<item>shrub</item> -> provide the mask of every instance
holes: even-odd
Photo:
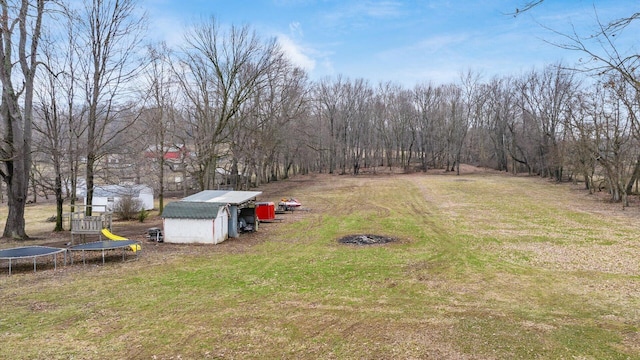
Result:
[[[138,199],[131,196],[124,196],[114,205],[114,212],[120,220],[130,220],[135,219],[139,211],[142,207],[141,201]]]
[[[143,223],[145,219],[149,216],[149,212],[145,209],[144,208],[140,210],[138,214],[138,218],[139,222]]]

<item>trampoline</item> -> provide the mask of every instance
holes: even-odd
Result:
[[[138,245],[140,242],[133,240],[110,240],[106,241],[100,241],[76,245],[68,248],[67,251],[81,251],[82,253],[83,264],[86,264],[85,257],[85,251],[102,251],[102,262],[104,266],[105,260],[105,251],[110,250],[123,249],[122,253],[123,261],[125,260],[125,256],[126,248],[134,245]],[[136,259],[139,253],[136,250]],[[73,263],[73,257],[71,257],[71,263]]]
[[[64,254],[66,265],[66,249],[46,246],[28,246],[24,247],[20,247],[0,250],[0,260],[9,260],[9,276],[12,272],[12,261],[20,259],[33,258],[34,272],[36,272],[36,268],[37,258],[41,256],[46,256],[50,255],[53,256],[54,264],[54,269],[57,269],[57,254],[63,252]]]

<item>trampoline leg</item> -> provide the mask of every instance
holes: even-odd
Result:
[[[54,254],[54,270],[57,270],[57,254]]]
[[[86,265],[85,258],[85,252],[83,249],[82,251],[83,265]]]
[[[34,274],[36,271],[36,257],[34,257]]]
[[[102,260],[104,266],[105,263],[105,251],[103,248],[102,253]]]
[[[12,268],[12,261],[13,260],[9,259],[9,275],[11,275],[12,271],[11,272]]]

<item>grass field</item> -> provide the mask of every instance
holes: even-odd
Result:
[[[146,245],[140,260],[110,261],[105,265],[75,265],[35,272],[23,271],[8,277],[5,262],[0,269],[0,354],[16,359],[548,359],[640,359],[640,248],[637,209],[620,210],[616,205],[604,204],[568,185],[555,185],[539,179],[481,173],[458,176],[429,175],[329,176],[308,176],[269,186],[264,191],[274,197],[295,196],[312,210],[288,215],[282,224],[263,224],[259,232],[213,246]],[[337,239],[349,234],[376,234],[397,239],[388,245],[360,246],[338,244]]]

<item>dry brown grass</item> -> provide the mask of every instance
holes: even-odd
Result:
[[[34,234],[35,237],[40,237],[53,229],[55,224],[47,220],[51,217],[56,215],[55,204],[48,202],[45,203],[39,203],[26,205],[25,212],[26,230],[28,234]],[[6,204],[0,207],[0,229],[4,229],[8,212]]]
[[[34,273],[27,268],[10,277],[0,273],[0,331],[3,335],[0,352],[19,358],[217,358],[402,359],[640,358],[640,302],[637,254],[637,208],[622,211],[618,205],[601,202],[570,185],[555,185],[536,178],[512,177],[467,167],[461,177],[434,171],[427,174],[382,174],[358,176],[312,175],[264,186],[262,200],[275,200],[286,195],[299,198],[309,210],[283,215],[283,223],[264,224],[258,232],[214,246],[196,246],[144,243],[143,255],[136,261],[110,258],[104,267],[95,262]],[[345,246],[336,242],[341,236],[362,233],[392,236],[399,241],[382,246]],[[113,232],[141,236],[144,229],[160,223],[156,216],[147,223],[116,223]],[[45,232],[42,241],[52,240]]]

